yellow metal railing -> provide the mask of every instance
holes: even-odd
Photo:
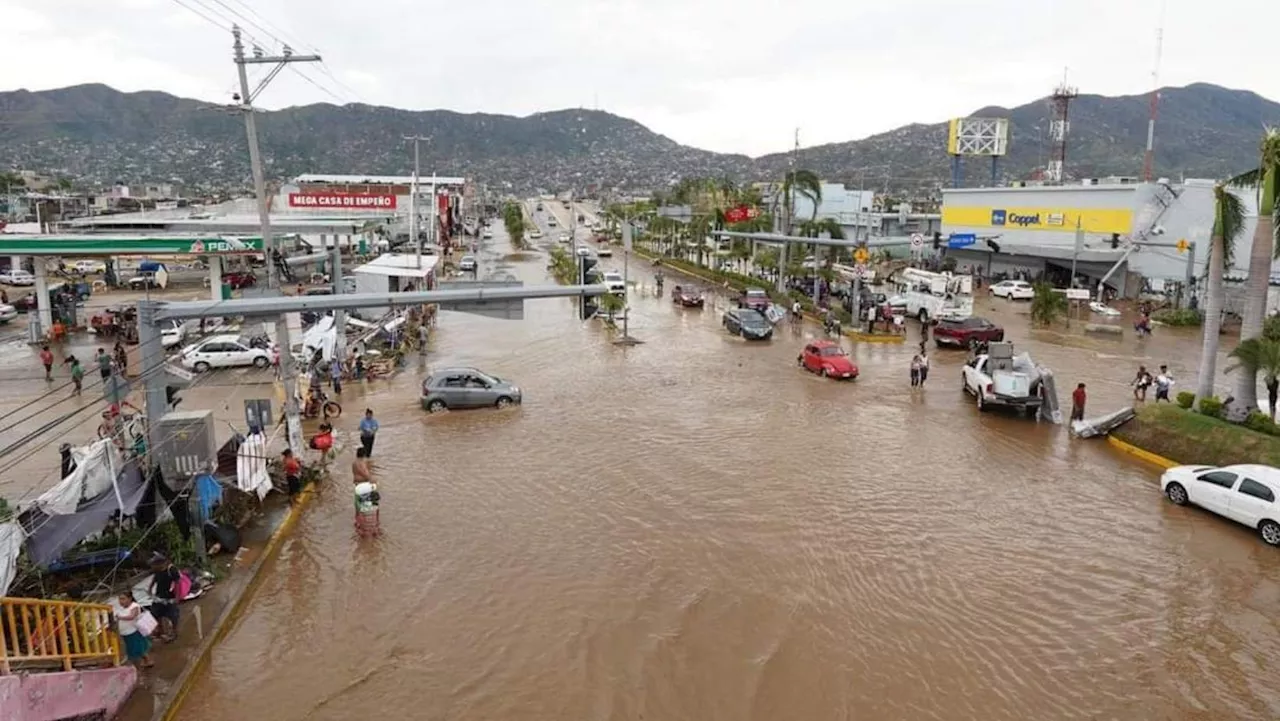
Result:
[[[120,639],[111,626],[112,609],[109,605],[7,597],[0,600],[0,674],[7,674],[16,669],[60,667],[63,671],[86,665],[118,665],[120,661]]]

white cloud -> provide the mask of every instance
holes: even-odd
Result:
[[[418,109],[435,108],[520,114],[594,104],[637,120],[681,142],[716,150],[757,154],[788,149],[796,126],[805,145],[853,139],[915,121],[937,121],[990,105],[1018,105],[1046,95],[1069,67],[1069,81],[1088,94],[1145,93],[1150,87],[1160,0],[986,0],[968,4],[937,0],[866,4],[827,0],[551,0],[535,4],[493,0],[384,0],[378,3],[283,0],[123,0],[123,4],[86,3],[81,0],[0,0],[0,17],[6,17],[8,55],[34,61],[10,66],[2,81],[9,88],[39,89],[99,81],[127,90],[156,89],[222,103],[237,86],[227,27],[237,21],[272,51],[281,39],[303,53],[318,48],[339,82],[312,70],[308,75],[344,99]],[[1255,0],[1168,0],[1162,83],[1213,82],[1280,98],[1280,82],[1271,71],[1270,34],[1280,10]],[[268,107],[334,100],[293,73],[283,73],[258,101]]]

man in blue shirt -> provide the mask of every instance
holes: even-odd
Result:
[[[372,409],[366,409],[364,418],[360,422],[359,426],[361,442],[365,453],[365,457],[371,457],[376,434],[379,428],[379,423],[374,417]]]
[[[343,369],[341,360],[335,355],[330,364],[330,371],[332,383],[335,394],[341,394],[341,382]]]

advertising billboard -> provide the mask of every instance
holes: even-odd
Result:
[[[1130,234],[1134,223],[1133,212],[1127,209],[1100,209],[1005,207],[950,207],[944,204],[942,211],[942,225],[952,227],[973,227],[1018,230],[1074,231],[1078,226],[1086,232]]]
[[[329,193],[310,192],[306,193],[289,193],[288,204],[292,208],[306,208],[356,210],[395,210],[397,206],[397,196],[389,193]]]

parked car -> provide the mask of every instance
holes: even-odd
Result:
[[[596,252],[599,257],[612,257],[613,253],[612,248],[606,243],[600,243],[597,247]]]
[[[963,391],[974,395],[979,412],[994,406],[1001,406],[1024,411],[1030,416],[1035,415],[1043,401],[1040,391],[1041,381],[1038,375],[1015,369],[1013,363],[1012,345],[1004,343],[993,344],[989,354],[978,355],[964,365],[962,372]]]
[[[772,303],[767,291],[757,288],[751,288],[744,291],[742,295],[738,298],[738,306],[741,308],[746,308],[762,312],[770,307]]]
[[[105,273],[105,263],[97,260],[78,260],[73,264],[72,268],[75,272],[88,275]]]
[[[539,239],[543,237],[542,231],[538,229],[531,230],[530,237],[532,239]]]
[[[570,243],[572,239],[569,233],[560,233],[558,237],[558,242],[564,244]]]
[[[557,227],[557,222],[554,216],[548,214],[547,225],[550,227]]]
[[[183,321],[171,320],[162,324],[161,329],[161,344],[163,348],[168,349],[179,346],[185,340],[187,333],[186,326]]]
[[[231,272],[223,274],[223,282],[228,285],[234,290],[255,286],[257,281],[256,275],[251,272],[240,272]]]
[[[6,324],[18,317],[19,313],[15,306],[7,304],[0,304],[0,324]]]
[[[839,344],[829,340],[821,339],[807,344],[797,358],[799,365],[809,371],[830,378],[854,380],[858,374],[858,369],[846,352],[841,348]]]
[[[675,285],[672,290],[671,297],[674,304],[684,307],[692,307],[703,308],[705,302],[702,292],[696,288],[685,285]]]
[[[751,308],[743,307],[729,308],[722,317],[722,324],[730,332],[749,340],[767,340],[771,338],[774,328],[762,312]]]
[[[622,274],[615,271],[607,271],[602,274],[600,282],[607,287],[612,294],[625,296],[627,291],[625,283]]]
[[[503,408],[522,403],[522,392],[518,387],[507,381],[474,368],[459,367],[436,370],[422,382],[421,403],[425,410],[432,413],[448,409],[491,407]]]
[[[1167,469],[1161,476],[1161,490],[1169,500],[1178,505],[1194,504],[1219,515],[1256,530],[1264,542],[1272,546],[1280,546],[1280,510],[1275,503],[1280,491],[1280,469],[1258,464],[1243,464],[1221,467],[1183,465]]]
[[[970,317],[959,320],[939,320],[933,330],[933,334],[936,346],[941,347],[970,348],[984,342],[988,343],[1004,341],[1004,329],[982,317]]]
[[[1003,297],[1009,300],[1032,300],[1034,297],[1034,290],[1031,284],[1026,281],[1020,280],[1004,280],[990,286],[989,290],[989,294],[994,297]]]
[[[486,227],[482,233],[482,238],[487,239],[491,239],[493,236],[492,231]]]
[[[181,365],[188,370],[204,372],[214,368],[249,366],[264,368],[272,364],[273,350],[252,347],[248,341],[236,335],[217,335],[188,346],[181,351]]]
[[[478,268],[477,258],[471,255],[466,255],[459,260],[458,267],[458,271],[469,272],[475,272]]]
[[[31,286],[35,284],[35,279],[34,275],[24,269],[19,268],[0,272],[0,284],[15,286]]]

